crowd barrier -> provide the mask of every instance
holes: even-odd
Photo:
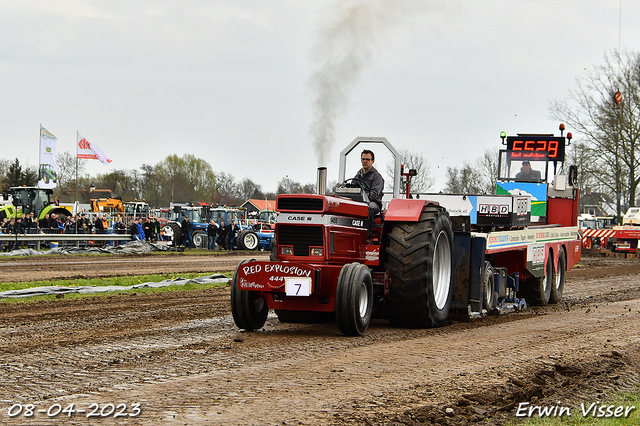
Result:
[[[29,233],[25,234],[0,234],[0,242],[14,242],[19,243],[23,242],[35,244],[38,251],[41,243],[75,243],[72,245],[79,246],[81,243],[102,242],[130,241],[135,239],[131,234],[90,234],[86,233],[80,234],[58,233]]]

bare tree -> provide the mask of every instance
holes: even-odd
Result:
[[[462,194],[479,194],[486,193],[486,184],[483,184],[482,177],[480,171],[469,162],[465,161],[461,169],[448,167],[447,170],[447,181],[445,190],[447,193]]]
[[[485,149],[485,150],[482,156],[476,160],[475,165],[478,175],[479,182],[477,183],[477,187],[481,189],[481,193],[493,194],[495,192],[498,175],[498,162],[500,147]]]
[[[54,193],[58,194],[63,193],[72,188],[75,188],[76,180],[76,163],[77,165],[77,173],[78,177],[83,175],[85,170],[85,161],[78,161],[76,156],[67,151],[56,153],[57,179],[58,185]]]
[[[596,66],[583,79],[577,79],[577,88],[569,91],[571,104],[566,101],[552,101],[550,111],[553,117],[566,123],[584,138],[584,143],[591,151],[590,161],[597,172],[594,176],[601,185],[615,195],[617,206],[617,212],[619,219],[624,212],[623,199],[626,195],[628,206],[635,206],[637,187],[640,182],[640,140],[640,54],[633,52],[622,53],[615,51],[610,54],[605,54],[604,64]],[[620,103],[615,102],[615,96],[618,91],[622,98]]]
[[[430,166],[422,153],[402,148],[398,149],[401,159],[401,163],[404,167],[404,171],[407,172],[411,169],[417,170],[417,175],[411,178],[411,184],[410,188],[411,192],[427,192],[433,187],[435,180],[431,172]],[[393,180],[395,163],[391,162],[387,164],[386,173],[388,178],[386,191],[392,191],[393,185]],[[406,182],[403,178],[400,190],[402,193],[406,192]]]

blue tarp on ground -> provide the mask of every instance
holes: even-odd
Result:
[[[157,244],[153,244],[145,241],[130,241],[117,246],[106,245],[102,247],[81,247],[69,246],[53,248],[45,251],[38,251],[31,249],[19,249],[8,252],[0,252],[0,256],[33,256],[59,254],[76,254],[99,253],[124,254],[146,254],[152,251],[168,251],[171,249],[166,246]]]
[[[56,294],[77,293],[84,294],[115,291],[119,291],[146,288],[158,288],[173,285],[198,284],[227,283],[230,279],[222,274],[215,274],[210,276],[206,276],[189,279],[179,277],[174,279],[157,282],[150,282],[138,284],[130,286],[74,286],[68,287],[58,286],[40,287],[0,292],[0,298],[17,297],[29,297]]]

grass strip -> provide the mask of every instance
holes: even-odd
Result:
[[[164,274],[130,276],[103,278],[81,278],[70,280],[60,280],[0,283],[0,291],[17,290],[21,289],[47,286],[62,286],[66,287],[81,286],[129,286],[149,282],[158,282],[169,279],[174,279],[179,277],[190,279],[205,276],[212,275],[218,272],[213,272],[209,273],[198,273]],[[73,293],[64,295],[64,299],[71,299],[90,296],[107,296],[122,293],[145,293],[200,290],[208,288],[225,286],[227,284],[195,284],[175,285],[159,288],[143,288],[100,293],[84,294]],[[51,295],[17,298],[4,298],[0,299],[0,303],[26,303],[43,300],[52,300],[61,298],[61,295]],[[231,278],[232,274],[224,274]]]

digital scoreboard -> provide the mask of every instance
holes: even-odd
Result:
[[[511,136],[507,137],[507,147],[510,159],[515,161],[519,160],[542,161],[548,160],[551,161],[564,161],[565,157],[565,137],[543,136],[531,136],[523,135],[521,136]]]

